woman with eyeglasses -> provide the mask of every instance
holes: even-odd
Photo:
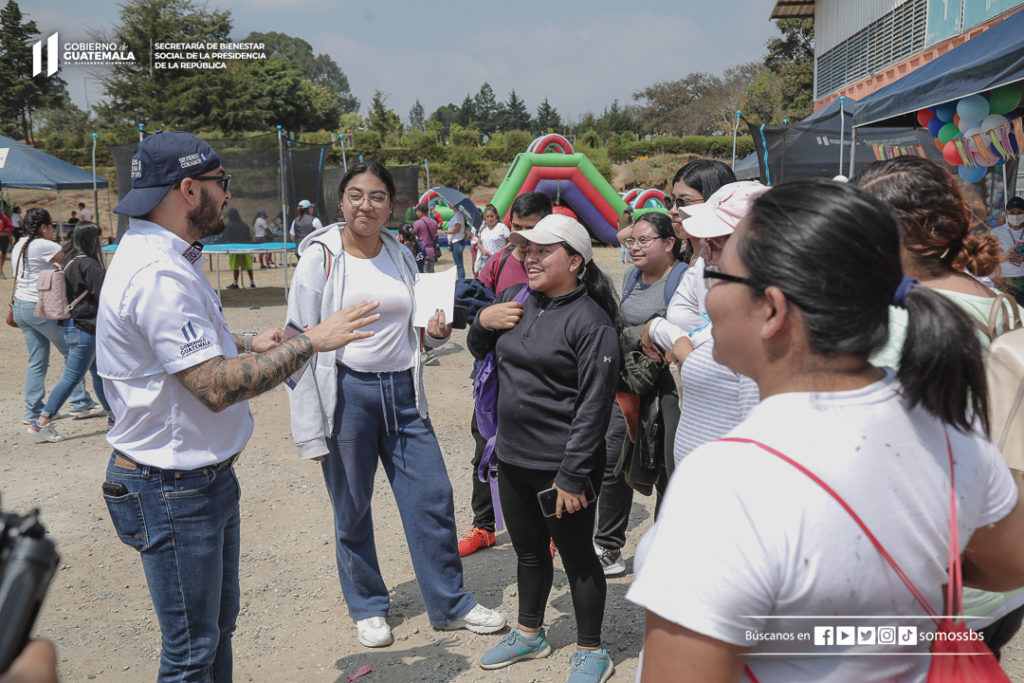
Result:
[[[716,359],[757,382],[763,399],[728,438],[701,446],[678,465],[659,518],[642,543],[644,558],[627,598],[647,609],[641,680],[724,680],[753,680],[922,681],[928,675],[930,636],[937,626],[925,611],[942,614],[951,552],[951,498],[956,503],[958,538],[952,557],[962,557],[965,584],[1001,590],[1024,585],[1024,513],[1013,481],[995,446],[988,440],[984,371],[974,326],[954,303],[902,275],[899,229],[882,203],[856,187],[822,179],[780,184],[755,199],[722,252],[707,293],[707,309],[713,324]],[[898,371],[875,367],[868,359],[888,338],[889,306],[905,306],[910,324]],[[915,644],[899,647],[847,637],[836,624],[864,629],[913,629]],[[877,539],[921,598],[921,603],[869,538]],[[831,488],[841,503],[809,474]]]
[[[553,540],[561,556],[570,589],[577,630],[577,647],[572,657],[570,681],[581,683],[606,681],[615,667],[600,640],[608,585],[592,544],[595,513],[594,497],[599,488],[605,460],[603,436],[609,417],[619,369],[619,350],[614,322],[619,315],[611,282],[594,263],[590,235],[578,221],[556,213],[541,219],[530,229],[512,233],[512,242],[525,247],[528,285],[510,286],[498,296],[498,303],[481,310],[470,328],[466,343],[476,359],[495,350],[499,383],[495,453],[498,461],[499,498],[507,529],[517,556],[518,624],[504,639],[481,657],[480,666],[488,670],[506,667],[518,661],[548,656],[552,652],[543,627],[545,608],[555,574],[548,541]],[[515,300],[525,286],[531,289],[522,304]],[[541,499],[552,501],[546,514]]]
[[[631,338],[635,347],[645,323],[654,316],[664,316],[668,302],[687,267],[669,215],[656,211],[648,211],[635,220],[630,235],[623,240],[634,266],[624,276],[619,307],[624,347]],[[624,469],[618,467],[627,436],[627,422],[618,400],[613,402],[611,418],[605,433],[605,466],[601,486],[594,544],[606,576],[622,574],[626,569],[622,556],[633,498],[634,482],[627,482]],[[655,480],[659,503],[673,468],[673,440],[679,416],[679,397],[670,366],[662,364],[654,387],[640,396],[624,398],[636,424],[631,441],[631,459],[641,457],[636,448],[653,449],[658,470],[647,478]],[[662,435],[649,444],[645,438],[637,447],[632,445],[640,431]],[[644,481],[645,492],[650,493],[650,485]]]
[[[25,379],[23,424],[32,425],[40,416],[44,407],[45,385],[51,343],[68,359],[68,347],[58,321],[37,317],[35,311],[38,300],[37,280],[39,273],[61,260],[61,246],[54,240],[56,230],[49,213],[42,208],[32,208],[26,212],[22,225],[24,236],[14,245],[11,258],[14,265],[15,284],[13,303],[14,320],[22,331],[29,354]],[[80,379],[74,386],[70,394],[70,411],[72,416],[78,418],[106,416],[106,411],[92,400]]]
[[[337,310],[368,300],[378,302],[377,321],[365,327],[374,334],[334,352],[317,354],[295,381],[290,397],[292,434],[301,458],[319,461],[334,512],[337,564],[342,591],[362,645],[381,648],[394,642],[386,617],[391,601],[378,564],[371,507],[374,479],[379,460],[388,478],[403,522],[418,585],[432,626],[445,630],[465,628],[476,633],[492,633],[504,627],[505,617],[477,603],[463,587],[463,571],[457,545],[452,488],[428,413],[420,349],[420,329],[413,326],[414,286],[419,273],[413,256],[384,226],[394,204],[395,186],[390,173],[377,161],[355,163],[340,181],[339,194],[347,222],[335,224],[308,238],[289,292],[288,321],[299,329],[311,327]],[[431,317],[423,335],[427,345],[434,348],[448,341],[451,328],[440,311]]]
[[[676,465],[695,448],[724,434],[743,420],[758,401],[758,389],[751,379],[719,363],[714,354],[713,327],[709,320],[705,302],[708,284],[717,272],[720,255],[740,220],[746,215],[752,201],[768,188],[755,181],[740,181],[722,186],[704,202],[688,206],[681,228],[703,242],[701,261],[688,270],[673,301],[683,300],[685,305],[670,306],[665,319],[655,319],[647,326],[658,353],[669,352],[680,362],[680,381],[682,389],[680,416],[673,442],[673,458]],[[700,272],[699,279],[690,273]]]

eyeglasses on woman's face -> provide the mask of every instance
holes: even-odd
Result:
[[[639,246],[641,249],[645,249],[658,239],[665,239],[659,236],[641,236],[643,237],[632,238],[634,237],[626,238],[623,242],[628,248],[632,248],[634,246]]]
[[[388,199],[387,193],[383,192],[373,192],[366,194],[356,191],[350,191],[345,194],[345,199],[353,206],[360,206],[365,202],[369,202],[369,205],[374,208],[380,208],[384,207]]]
[[[760,290],[762,288],[754,283],[751,279],[722,272],[720,268],[717,264],[707,264],[704,270],[704,277],[705,287],[709,289],[719,281],[743,284],[756,290]]]
[[[697,196],[681,195],[675,196],[666,196],[665,200],[667,204],[667,208],[673,208],[680,209],[688,206],[705,203],[703,197]]]

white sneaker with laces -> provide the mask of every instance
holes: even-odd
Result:
[[[58,433],[52,423],[49,423],[43,426],[38,426],[34,423],[28,428],[27,433],[49,442],[57,442],[61,441],[65,438]]]
[[[356,624],[359,642],[368,648],[383,647],[393,644],[393,636],[391,630],[384,617],[378,616],[357,620]]]
[[[497,632],[506,626],[507,621],[505,616],[478,603],[466,614],[462,617],[454,620],[438,628],[442,630],[455,630],[464,628],[474,633],[485,634]]]

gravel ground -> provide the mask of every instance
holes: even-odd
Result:
[[[235,676],[238,681],[342,681],[365,664],[373,669],[366,681],[556,681],[565,679],[576,636],[570,598],[559,560],[546,619],[554,655],[490,673],[479,669],[477,659],[500,637],[436,631],[429,625],[412,570],[397,509],[383,473],[378,473],[373,508],[380,565],[392,593],[391,624],[397,641],[388,648],[372,650],[361,647],[341,596],[334,560],[330,505],[317,466],[299,460],[291,443],[286,392],[278,388],[251,402],[257,428],[236,468],[242,489],[241,611],[234,640]],[[60,420],[55,424],[66,440],[56,444],[41,443],[24,433],[21,423],[23,374],[27,353],[19,330],[0,327],[5,359],[0,377],[0,423],[9,426],[0,436],[0,490],[4,510],[21,512],[40,506],[43,519],[63,556],[34,632],[57,643],[62,680],[145,681],[155,679],[159,656],[159,631],[137,553],[117,541],[99,491],[109,453],[103,420]],[[469,464],[473,447],[468,425],[472,406],[469,373],[473,362],[465,346],[465,331],[455,331],[452,343],[438,354],[439,364],[425,369],[432,418],[455,491],[456,522],[461,535],[471,522]],[[610,580],[603,638],[616,664],[615,680],[632,681],[642,640],[643,613],[623,598],[631,580],[634,547],[653,519],[653,498],[636,496],[626,548],[627,574]],[[496,546],[464,559],[466,588],[483,604],[516,619],[515,557],[503,531]],[[283,323],[285,312],[281,270],[255,272],[259,289],[224,291],[225,314],[232,330],[262,329]],[[1024,641],[1018,637],[1004,651],[1003,664],[1013,680],[1024,682]],[[625,268],[618,260],[618,248],[597,249],[597,259],[618,286]],[[52,388],[64,366],[56,352],[47,383]],[[221,283],[230,282],[230,274],[221,271]]]

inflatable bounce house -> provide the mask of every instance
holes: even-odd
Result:
[[[633,217],[634,221],[646,213],[653,211],[664,213],[667,215],[669,212],[666,206],[666,195],[662,190],[654,189],[650,189],[634,188],[622,194],[622,199],[626,204],[634,209]]]
[[[510,223],[509,209],[517,196],[525,192],[538,191],[550,195],[555,204],[570,209],[594,237],[609,244],[616,244],[618,218],[628,205],[597,170],[589,159],[581,153],[575,153],[570,143],[559,134],[540,136],[531,143],[526,152],[517,155],[491,201],[506,224]]]

